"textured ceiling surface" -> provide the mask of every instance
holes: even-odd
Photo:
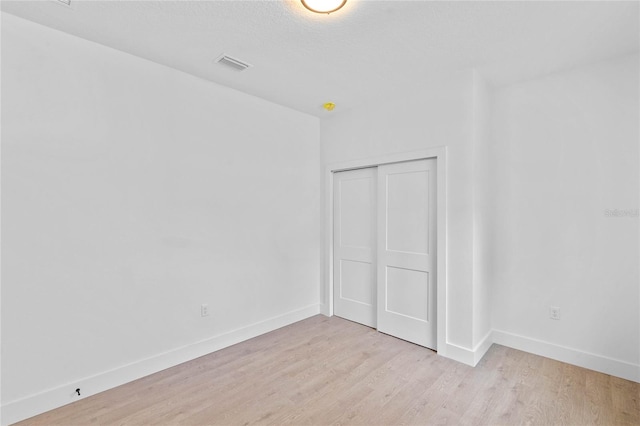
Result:
[[[639,2],[583,1],[381,1],[351,0],[338,12],[328,15],[312,14],[298,1],[239,0],[197,1],[72,1],[72,8],[51,0],[40,1],[1,1],[2,11],[72,34],[313,115],[324,116],[321,105],[329,100],[337,104],[336,111],[413,90],[423,81],[448,73],[474,67],[494,85],[503,85],[583,64],[639,51]],[[254,67],[239,73],[213,61],[223,53],[250,63]]]

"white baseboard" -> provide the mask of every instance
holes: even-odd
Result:
[[[493,329],[493,342],[505,346],[542,356],[563,362],[636,382],[640,382],[640,365],[634,364],[600,355],[585,352],[575,349],[507,332]]]
[[[447,343],[444,348],[438,345],[437,351],[438,355],[448,358],[467,365],[473,366],[473,354],[471,350],[454,344]]]
[[[1,407],[2,413],[1,425],[5,426],[34,416],[53,409],[163,370],[230,346],[299,321],[320,313],[320,306],[315,304],[297,310],[234,330],[145,359],[140,360],[127,365],[51,389],[17,400],[6,403]],[[75,393],[68,390],[82,388],[82,396],[78,397]]]
[[[640,383],[640,365],[600,355],[594,354],[536,339],[494,329],[489,332],[474,349],[468,349],[448,342],[444,350],[437,352],[446,357],[474,367],[482,358],[494,343],[520,350],[570,364],[618,377]]]
[[[438,354],[450,359],[475,367],[480,360],[481,360],[493,343],[492,336],[492,331],[489,331],[481,341],[472,349],[465,348],[448,342],[447,341],[446,346],[443,351],[438,347]]]
[[[473,359],[473,366],[476,366],[478,363],[484,356],[494,342],[493,337],[493,330],[490,330],[480,342],[476,346],[473,351],[474,358]]]
[[[319,308],[320,313],[328,317],[332,316],[330,314],[329,304],[321,304],[320,303]]]

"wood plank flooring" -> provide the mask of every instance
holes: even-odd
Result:
[[[611,425],[616,424],[640,425],[640,384],[497,345],[493,346],[476,369],[438,356],[434,352],[343,319],[319,315],[278,330],[24,421],[19,425],[247,425],[251,424],[296,425],[423,425],[429,424],[494,425],[540,424],[584,425],[593,424]]]

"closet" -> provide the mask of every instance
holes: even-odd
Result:
[[[334,315],[375,328],[382,332],[436,350],[436,199],[436,159],[424,159],[383,165],[334,173],[334,239],[333,255]]]

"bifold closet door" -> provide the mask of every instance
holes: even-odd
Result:
[[[378,166],[378,219],[377,268],[378,292],[377,327],[379,331],[431,348],[436,349],[436,208],[436,159],[430,159]]]
[[[376,245],[376,168],[369,168],[334,173],[334,314],[339,316],[372,327],[376,328],[376,269],[375,265]]]

